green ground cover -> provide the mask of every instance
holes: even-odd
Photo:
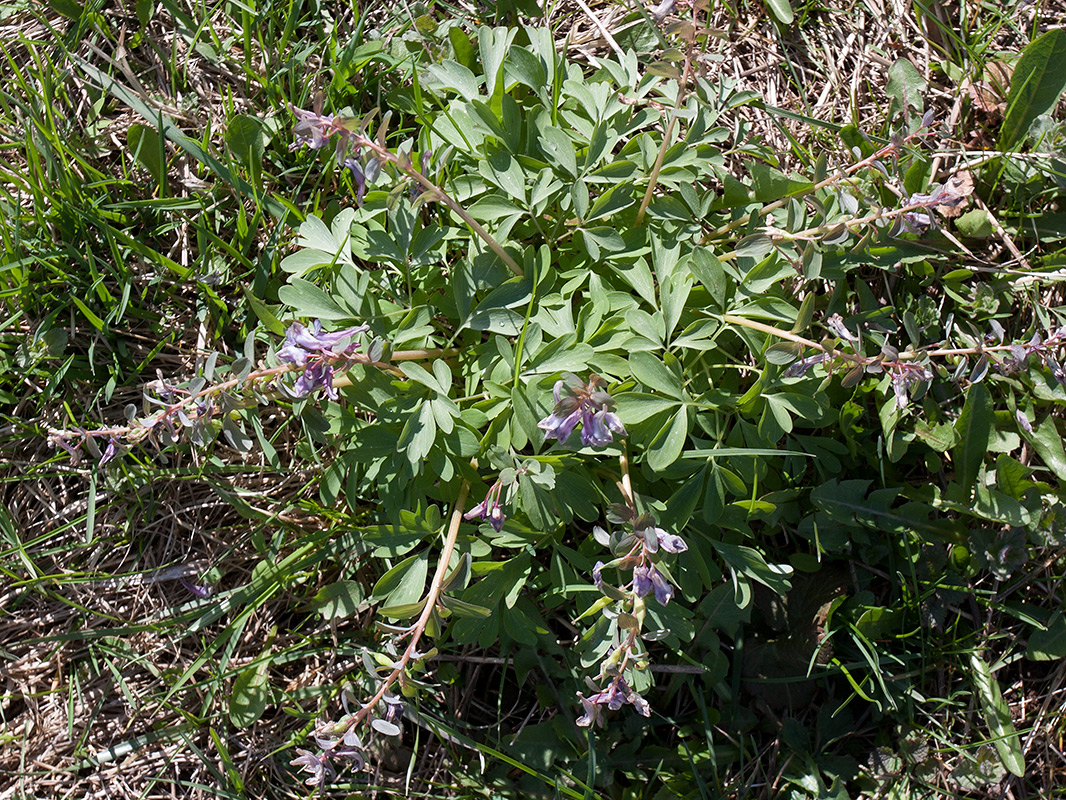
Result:
[[[1062,299],[1066,10],[1052,3],[853,5],[587,2],[280,4],[139,2],[131,7],[61,0],[0,8],[0,230],[1,392],[0,797],[534,796],[539,797],[1049,797],[1066,791],[1062,706],[1066,660],[1063,408],[1066,404]]]

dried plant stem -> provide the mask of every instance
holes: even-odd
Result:
[[[663,135],[663,141],[658,153],[649,177],[649,183],[637,213],[634,224],[638,226],[642,225],[647,209],[650,204],[666,154],[671,145],[671,137],[677,122],[679,111],[682,106],[686,96],[686,90],[688,85],[696,42],[694,33],[686,49],[683,73],[678,85],[677,96],[670,117]],[[693,15],[692,24],[695,29],[697,16],[697,4],[693,4],[692,11]]]
[[[303,370],[301,365],[287,363],[250,372],[246,375],[209,386],[180,400],[165,406],[152,417],[156,421],[164,419],[186,408],[192,403],[222,394],[233,389],[238,389],[276,378],[288,373]],[[134,430],[144,431],[146,436],[153,428],[143,425],[116,426],[89,430],[77,429],[49,429],[49,436],[54,438],[105,437],[128,437]],[[390,362],[422,360],[454,357],[459,354],[457,348],[396,351],[390,355]],[[346,357],[347,361],[374,367],[402,378],[404,374],[387,363],[371,360],[366,354],[356,353]],[[351,379],[345,374],[339,374],[334,379],[333,386],[338,389],[351,384]],[[266,395],[272,399],[280,397],[279,393],[273,392]]]
[[[865,356],[844,352],[764,323],[724,313],[721,318],[726,323],[745,327],[812,348],[833,357],[838,357],[856,364],[870,364],[877,360],[879,356]],[[968,355],[979,355],[990,352],[1009,351],[1015,346],[1011,344],[1001,344],[963,348],[948,348],[900,352],[894,361],[911,361],[924,357],[942,357]]]
[[[443,189],[432,182],[411,165],[409,158],[401,158],[373,140],[364,136],[356,136],[355,143],[360,147],[372,150],[378,158],[388,161],[413,180],[420,184],[426,191],[431,193],[432,199],[445,205],[464,221],[504,263],[515,276],[524,277],[524,270],[489,232],[479,223],[456,201],[447,194]]]
[[[417,652],[417,646],[434,611],[441,594],[456,542],[470,488],[469,481],[463,481],[449,523],[443,547],[439,557],[437,567],[425,600],[425,605],[417,621],[410,631],[410,639],[401,657],[391,673],[385,678],[375,694],[351,719],[349,727],[355,727],[369,715],[404,671]]]
[[[840,181],[871,165],[883,157],[896,151],[905,143],[920,135],[924,129],[920,128],[904,139],[891,142],[864,159],[816,183],[809,188],[768,204],[757,211],[749,213],[706,234],[701,240],[701,244],[705,244],[748,224],[754,218],[762,218],[783,207],[793,199],[815,192]]]

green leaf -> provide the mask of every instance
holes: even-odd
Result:
[[[788,579],[794,570],[789,565],[769,565],[757,550],[749,547],[714,541],[713,545],[725,563],[735,570],[758,581],[780,595],[786,594],[792,586]]]
[[[979,651],[975,650],[970,653],[971,676],[977,696],[996,749],[1004,766],[1014,775],[1022,778],[1025,774],[1024,760],[1020,739],[1012,723],[1010,709],[1004,700],[998,683],[995,679],[989,667],[981,657]]]
[[[233,725],[238,728],[247,728],[259,720],[265,711],[269,696],[265,663],[259,666],[250,667],[240,672],[234,682],[233,690],[229,700],[229,717]]]
[[[766,5],[771,14],[777,22],[783,25],[790,25],[794,20],[794,13],[788,0],[766,0]]]
[[[907,120],[914,113],[920,113],[924,107],[924,94],[927,88],[927,83],[921,74],[908,58],[898,58],[889,68],[887,85],[885,91],[890,99],[889,114],[890,121],[902,113]]]
[[[688,435],[688,417],[687,408],[682,407],[677,412],[660,430],[653,439],[649,447],[646,458],[648,466],[656,472],[662,471],[679,459]]]
[[[429,554],[425,552],[407,558],[386,572],[374,586],[373,595],[375,601],[392,606],[399,606],[417,602],[421,597],[424,590],[428,570]]]
[[[344,580],[329,584],[321,589],[314,597],[315,611],[327,621],[348,617],[356,613],[365,596],[363,587],[358,581]]]
[[[972,384],[968,391],[963,409],[955,425],[955,429],[959,436],[959,442],[953,450],[956,473],[956,480],[968,493],[975,483],[989,445],[993,422],[993,410],[991,396],[984,383]]]
[[[247,115],[238,115],[231,120],[227,128],[225,136],[226,145],[239,163],[256,173],[261,167],[265,143],[262,123],[258,118]]]
[[[1062,439],[1052,418],[1048,417],[1045,421],[1035,428],[1032,435],[1022,430],[1022,434],[1033,447],[1044,463],[1060,480],[1066,480],[1066,453],[1063,448]]]
[[[1000,132],[999,147],[1003,150],[1012,150],[1018,145],[1037,116],[1048,112],[1054,107],[1066,87],[1066,30],[1055,29],[1034,40],[1024,50],[1012,74],[1010,90],[1007,99],[1007,109]]]
[[[454,91],[461,97],[467,100],[479,97],[478,82],[471,70],[456,61],[446,59],[439,64],[432,64],[426,70],[429,80],[444,89]]]
[[[162,192],[166,185],[166,168],[165,151],[162,137],[154,128],[140,123],[133,123],[127,131],[127,144],[134,157],[149,173]]]
[[[1055,612],[1047,624],[1046,630],[1041,631],[1037,630],[1029,637],[1026,653],[1026,657],[1035,661],[1048,661],[1066,658],[1066,618],[1061,610]]]
[[[311,318],[319,318],[325,321],[347,320],[352,318],[352,313],[340,307],[329,294],[314,284],[303,279],[295,278],[290,285],[279,287],[278,296],[281,301],[293,309],[296,316]]]

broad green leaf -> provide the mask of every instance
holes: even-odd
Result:
[[[431,64],[426,71],[430,82],[436,83],[442,88],[456,92],[462,98],[468,100],[479,97],[479,82],[470,69],[455,61],[446,59],[439,64]]]
[[[262,123],[258,118],[247,115],[238,115],[232,119],[227,127],[225,138],[226,144],[236,160],[245,167],[257,172],[261,167],[265,143]]]
[[[637,352],[630,355],[630,365],[633,377],[649,388],[670,397],[681,400],[684,396],[681,378],[672,371],[652,353],[646,352]]]
[[[689,423],[687,409],[683,406],[662,428],[656,435],[649,446],[646,458],[648,466],[656,472],[661,471],[673,464],[680,456],[688,435],[688,427]]]
[[[1048,417],[1045,421],[1035,428],[1032,434],[1023,431],[1022,434],[1033,447],[1044,463],[1059,479],[1066,480],[1066,454],[1063,447],[1062,440],[1053,418]]]
[[[1021,777],[1025,775],[1024,759],[1021,746],[1021,742],[1012,722],[1010,709],[1004,700],[999,686],[988,665],[982,658],[978,650],[972,650],[970,656],[971,676],[978,699],[996,749],[1004,766],[1015,776]]]
[[[765,0],[767,7],[771,14],[777,22],[783,25],[791,25],[794,20],[794,14],[791,6],[789,0]]]
[[[1000,132],[999,147],[1003,150],[1013,150],[1021,141],[1038,115],[1049,112],[1055,105],[1066,88],[1066,29],[1055,29],[1044,34],[1029,44],[1023,52],[1012,74],[1010,90],[1007,99],[1007,109]]]
[[[989,445],[993,422],[993,411],[991,395],[983,383],[970,385],[963,409],[955,425],[955,429],[959,436],[959,442],[953,450],[956,473],[956,481],[967,493],[975,483]]]
[[[428,572],[429,553],[423,552],[405,559],[385,573],[374,586],[373,596],[376,601],[393,606],[403,605],[417,602],[422,597]]]
[[[326,621],[348,617],[357,611],[365,596],[362,584],[357,581],[345,580],[329,584],[321,589],[314,597],[315,609]]]
[[[890,99],[889,118],[893,119],[902,113],[907,121],[913,114],[920,114],[925,106],[924,94],[927,88],[927,84],[923,76],[908,58],[903,57],[896,60],[889,68],[885,91]]]
[[[127,131],[127,142],[130,150],[137,161],[148,170],[153,179],[159,186],[161,191],[165,190],[166,184],[166,156],[163,139],[154,128],[138,123],[133,123]]]
[[[233,725],[238,728],[247,728],[259,720],[264,712],[269,698],[267,675],[263,664],[247,668],[238,674],[234,682],[232,693],[229,699],[229,717]]]
[[[1026,651],[1026,658],[1037,661],[1048,661],[1066,658],[1066,618],[1061,610],[1055,612],[1047,624],[1046,629],[1042,631],[1036,630],[1030,635]]]

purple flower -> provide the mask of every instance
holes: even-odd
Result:
[[[324,115],[311,111],[293,108],[298,121],[293,130],[295,140],[290,149],[296,149],[302,146],[308,146],[316,150],[325,147],[332,136],[338,135],[336,146],[336,156],[339,161],[348,149],[351,133],[347,126],[351,118]]]
[[[349,157],[344,163],[351,173],[356,189],[356,199],[358,207],[362,205],[366,190],[367,184],[367,176],[358,157]]]
[[[482,502],[463,515],[465,520],[481,519],[488,522],[498,532],[502,530],[506,516],[502,511],[500,503],[500,497],[502,490],[502,481],[498,480],[491,486]]]
[[[335,133],[335,117],[331,115],[323,115],[310,111],[294,108],[293,111],[299,120],[293,129],[295,140],[290,149],[294,149],[305,145],[317,150],[327,145],[331,136]]]
[[[578,692],[578,697],[582,705],[584,713],[576,722],[579,727],[599,726],[604,726],[604,721],[602,715],[602,706],[599,702],[589,698],[585,698],[581,692]],[[598,694],[593,697],[599,697]]]
[[[107,445],[99,461],[99,465],[102,466],[113,460],[118,455],[118,445],[117,441],[114,437],[110,437]]]
[[[650,553],[655,553],[661,548],[666,552],[677,554],[688,550],[687,543],[680,537],[656,526],[654,518],[649,514],[642,514],[633,521],[634,534],[643,539],[645,550]]]
[[[311,775],[304,781],[308,785],[316,785],[323,791],[327,780],[334,776],[335,772],[329,763],[329,757],[325,755],[317,755],[309,751],[297,749],[299,757],[290,761],[290,766],[299,766]]]
[[[660,605],[666,606],[672,598],[674,589],[661,573],[653,566],[639,566],[634,568],[633,575],[633,590],[639,597],[644,597],[653,592]]]
[[[597,561],[593,569],[592,574],[594,584],[597,588],[602,590],[603,584],[602,570],[605,565],[602,561]]]
[[[617,415],[613,413],[614,401],[606,392],[599,388],[602,379],[593,373],[587,385],[572,373],[567,373],[562,380],[557,381],[553,390],[555,405],[553,412],[538,423],[538,427],[545,431],[545,440],[555,439],[562,443],[567,442],[579,422],[582,426],[581,441],[584,446],[602,447],[613,442],[613,434],[626,435],[625,429]]]
[[[366,325],[350,328],[335,332],[323,332],[321,320],[315,320],[310,329],[296,321],[287,329],[285,343],[278,353],[278,358],[280,362],[304,365],[311,353],[324,353],[334,356],[347,355],[359,347],[358,343],[351,343],[340,353],[333,352],[332,348],[340,342],[368,329]]]
[[[328,398],[334,400],[338,399],[338,394],[332,383],[334,371],[332,366],[321,362],[318,362],[307,366],[295,383],[293,389],[297,396],[302,397],[306,396],[317,388],[323,388]]]
[[[617,710],[626,704],[632,704],[637,712],[646,717],[650,716],[650,706],[644,698],[629,687],[623,677],[617,676],[606,689],[586,698],[579,691],[578,695],[585,713],[577,720],[577,724],[583,728],[595,724],[603,725],[602,712],[602,706],[606,705],[609,710]]]

